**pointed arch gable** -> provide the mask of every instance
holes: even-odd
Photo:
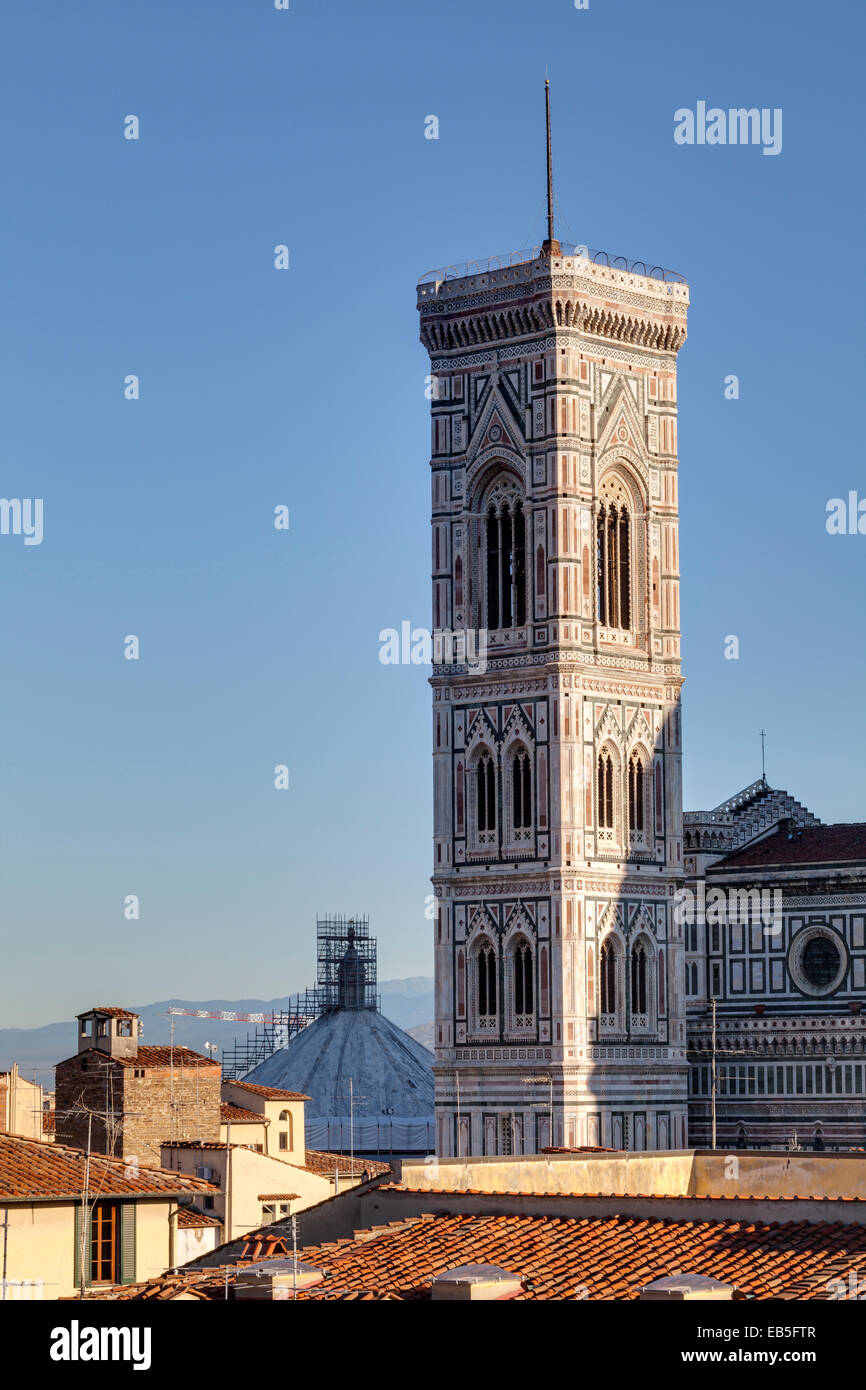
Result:
[[[595,739],[597,746],[603,738],[612,740],[618,745],[622,737],[622,728],[615,707],[608,703],[596,723],[595,730]]]
[[[522,705],[515,704],[508,715],[502,737],[502,744],[507,749],[511,743],[518,740],[526,742],[528,747],[535,743],[535,735],[533,725]]]
[[[603,911],[599,919],[597,931],[599,947],[610,937],[614,937],[623,953],[626,949],[626,934],[622,906],[618,903],[609,903]]]
[[[517,905],[511,910],[506,919],[502,940],[504,945],[508,945],[511,940],[517,935],[522,934],[526,936],[528,940],[534,941],[537,934],[535,926],[525,908],[521,905]]]
[[[465,756],[468,763],[480,744],[487,744],[494,755],[500,738],[490,717],[485,709],[475,711],[471,725],[467,731],[465,746]]]
[[[633,914],[629,925],[630,933],[633,935],[642,931],[646,933],[652,941],[656,942],[656,931],[654,922],[645,904],[641,903]]]
[[[474,943],[476,936],[486,932],[494,942],[498,941],[498,924],[490,911],[486,906],[476,908],[469,920],[466,938]]]

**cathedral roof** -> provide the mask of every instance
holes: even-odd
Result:
[[[422,1045],[381,1014],[371,1009],[334,1009],[322,1015],[293,1038],[285,1048],[275,1052],[247,1075],[243,1082],[304,1092],[311,1096],[306,1112],[308,1117],[349,1116],[351,1090],[355,1119],[372,1116],[429,1117],[433,1115],[433,1057]]]
[[[722,874],[727,870],[738,867],[815,866],[864,862],[866,858],[866,823],[841,823],[828,825],[804,826],[782,823],[774,833],[730,853],[711,867],[707,872]]]

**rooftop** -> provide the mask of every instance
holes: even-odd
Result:
[[[249,1074],[250,1079],[236,1084],[267,1096],[292,1096],[295,1089],[311,1098],[306,1111],[307,1122],[319,1117],[349,1116],[352,1094],[357,1125],[372,1117],[433,1119],[433,1054],[382,1014],[370,1009],[335,1009],[325,1013],[297,1034],[285,1047],[273,1053]],[[281,1091],[273,1089],[281,1084],[290,1089]]]
[[[547,257],[540,245],[505,254],[448,266],[429,271],[419,279],[419,285],[437,285],[445,281],[468,278],[526,264],[544,257],[555,262],[576,258],[591,264],[659,280],[664,283],[686,284],[685,277],[675,271],[669,270],[648,261],[635,260],[601,250],[594,250],[584,245],[560,241],[561,256]]]
[[[219,1074],[220,1064],[212,1058],[204,1056],[184,1046],[154,1045],[139,1045],[134,1056],[111,1056],[100,1049],[87,1048],[62,1061],[67,1062],[82,1058],[92,1058],[101,1066],[117,1066],[135,1069],[159,1068],[164,1069],[173,1067],[177,1070],[188,1068],[210,1068]]]
[[[723,874],[733,867],[777,867],[861,863],[866,862],[866,823],[838,823],[827,825],[799,826],[780,826],[774,833],[730,853],[711,867],[709,873]]]
[[[84,1185],[86,1156],[83,1150],[0,1132],[0,1201],[33,1201],[72,1198],[80,1202]],[[134,1166],[122,1159],[91,1154],[87,1187],[91,1193],[106,1197],[119,1196],[144,1196],[215,1193],[219,1189],[207,1181],[162,1169]]]
[[[261,1113],[246,1109],[227,1102],[221,1102],[220,1111],[220,1116],[222,1124],[246,1124],[269,1125],[270,1121]]]
[[[182,1206],[178,1208],[177,1224],[179,1228],[192,1228],[221,1227],[222,1219],[211,1214],[203,1212],[192,1206]]]
[[[434,1277],[463,1265],[496,1265],[519,1277],[522,1287],[512,1296],[520,1300],[634,1300],[643,1286],[658,1278],[692,1273],[733,1284],[742,1298],[803,1300],[828,1298],[827,1282],[862,1267],[866,1254],[866,1227],[817,1222],[686,1221],[615,1216],[607,1218],[565,1218],[524,1215],[423,1215],[356,1232],[352,1237],[298,1250],[299,1260],[324,1272],[321,1282],[299,1290],[298,1297],[307,1300],[428,1300]],[[224,1298],[226,1272],[219,1267],[186,1271],[108,1294],[132,1299],[171,1298],[183,1293],[210,1299]],[[266,1228],[246,1239],[242,1261],[282,1260],[291,1255],[291,1237]],[[228,1274],[230,1288],[237,1278],[234,1266]]]
[[[305,1166],[309,1171],[325,1176],[332,1176],[336,1173],[340,1176],[349,1176],[361,1178],[365,1173],[370,1177],[379,1176],[391,1171],[389,1164],[369,1159],[352,1158],[346,1155],[307,1149],[305,1155]]]
[[[265,1099],[272,1100],[308,1101],[312,1098],[300,1092],[251,1083],[247,1081],[232,1080],[230,1084],[248,1091]]]
[[[115,1018],[137,1019],[140,1016],[134,1012],[118,1006],[95,1006],[76,1016],[79,1019],[87,1017],[94,1013],[97,1013]]]

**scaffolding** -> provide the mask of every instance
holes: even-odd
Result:
[[[380,1010],[380,1000],[377,990],[377,940],[370,936],[369,915],[317,917],[317,985],[289,998],[289,1007],[264,1019],[243,1039],[236,1038],[231,1046],[223,1049],[222,1074],[224,1080],[240,1080],[260,1063],[287,1046],[299,1032],[323,1014],[339,1008]]]
[[[307,993],[317,1000],[319,1014],[339,1008],[379,1010],[379,997],[377,991],[377,940],[370,936],[369,915],[317,918],[317,987]]]
[[[235,1038],[231,1046],[224,1048],[222,1056],[222,1080],[238,1080],[277,1051],[286,1047],[293,1037],[317,1018],[320,1011],[316,1006],[315,991],[307,990],[289,998],[289,1009],[275,1011],[268,1020],[256,1025],[254,1033],[248,1033],[244,1039]]]

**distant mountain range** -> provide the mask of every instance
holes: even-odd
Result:
[[[0,1027],[0,1070],[6,1070],[16,1061],[22,1075],[35,1080],[50,1090],[54,1085],[53,1065],[77,1051],[76,1025],[73,1020],[30,1029]],[[183,999],[172,999],[141,1006],[129,1005],[141,1018],[143,1026],[141,1041],[150,1044],[168,1043],[170,1039],[169,1007],[245,1013],[268,1013],[291,1007],[294,1000],[287,996],[270,1000],[252,999],[195,1001]],[[379,982],[382,1012],[400,1027],[410,1032],[430,1030],[431,1041],[434,1006],[433,979],[426,977]],[[234,1040],[254,1031],[255,1025],[175,1016],[174,1042],[202,1052],[206,1041],[228,1048]],[[423,1036],[418,1039],[428,1046]]]

